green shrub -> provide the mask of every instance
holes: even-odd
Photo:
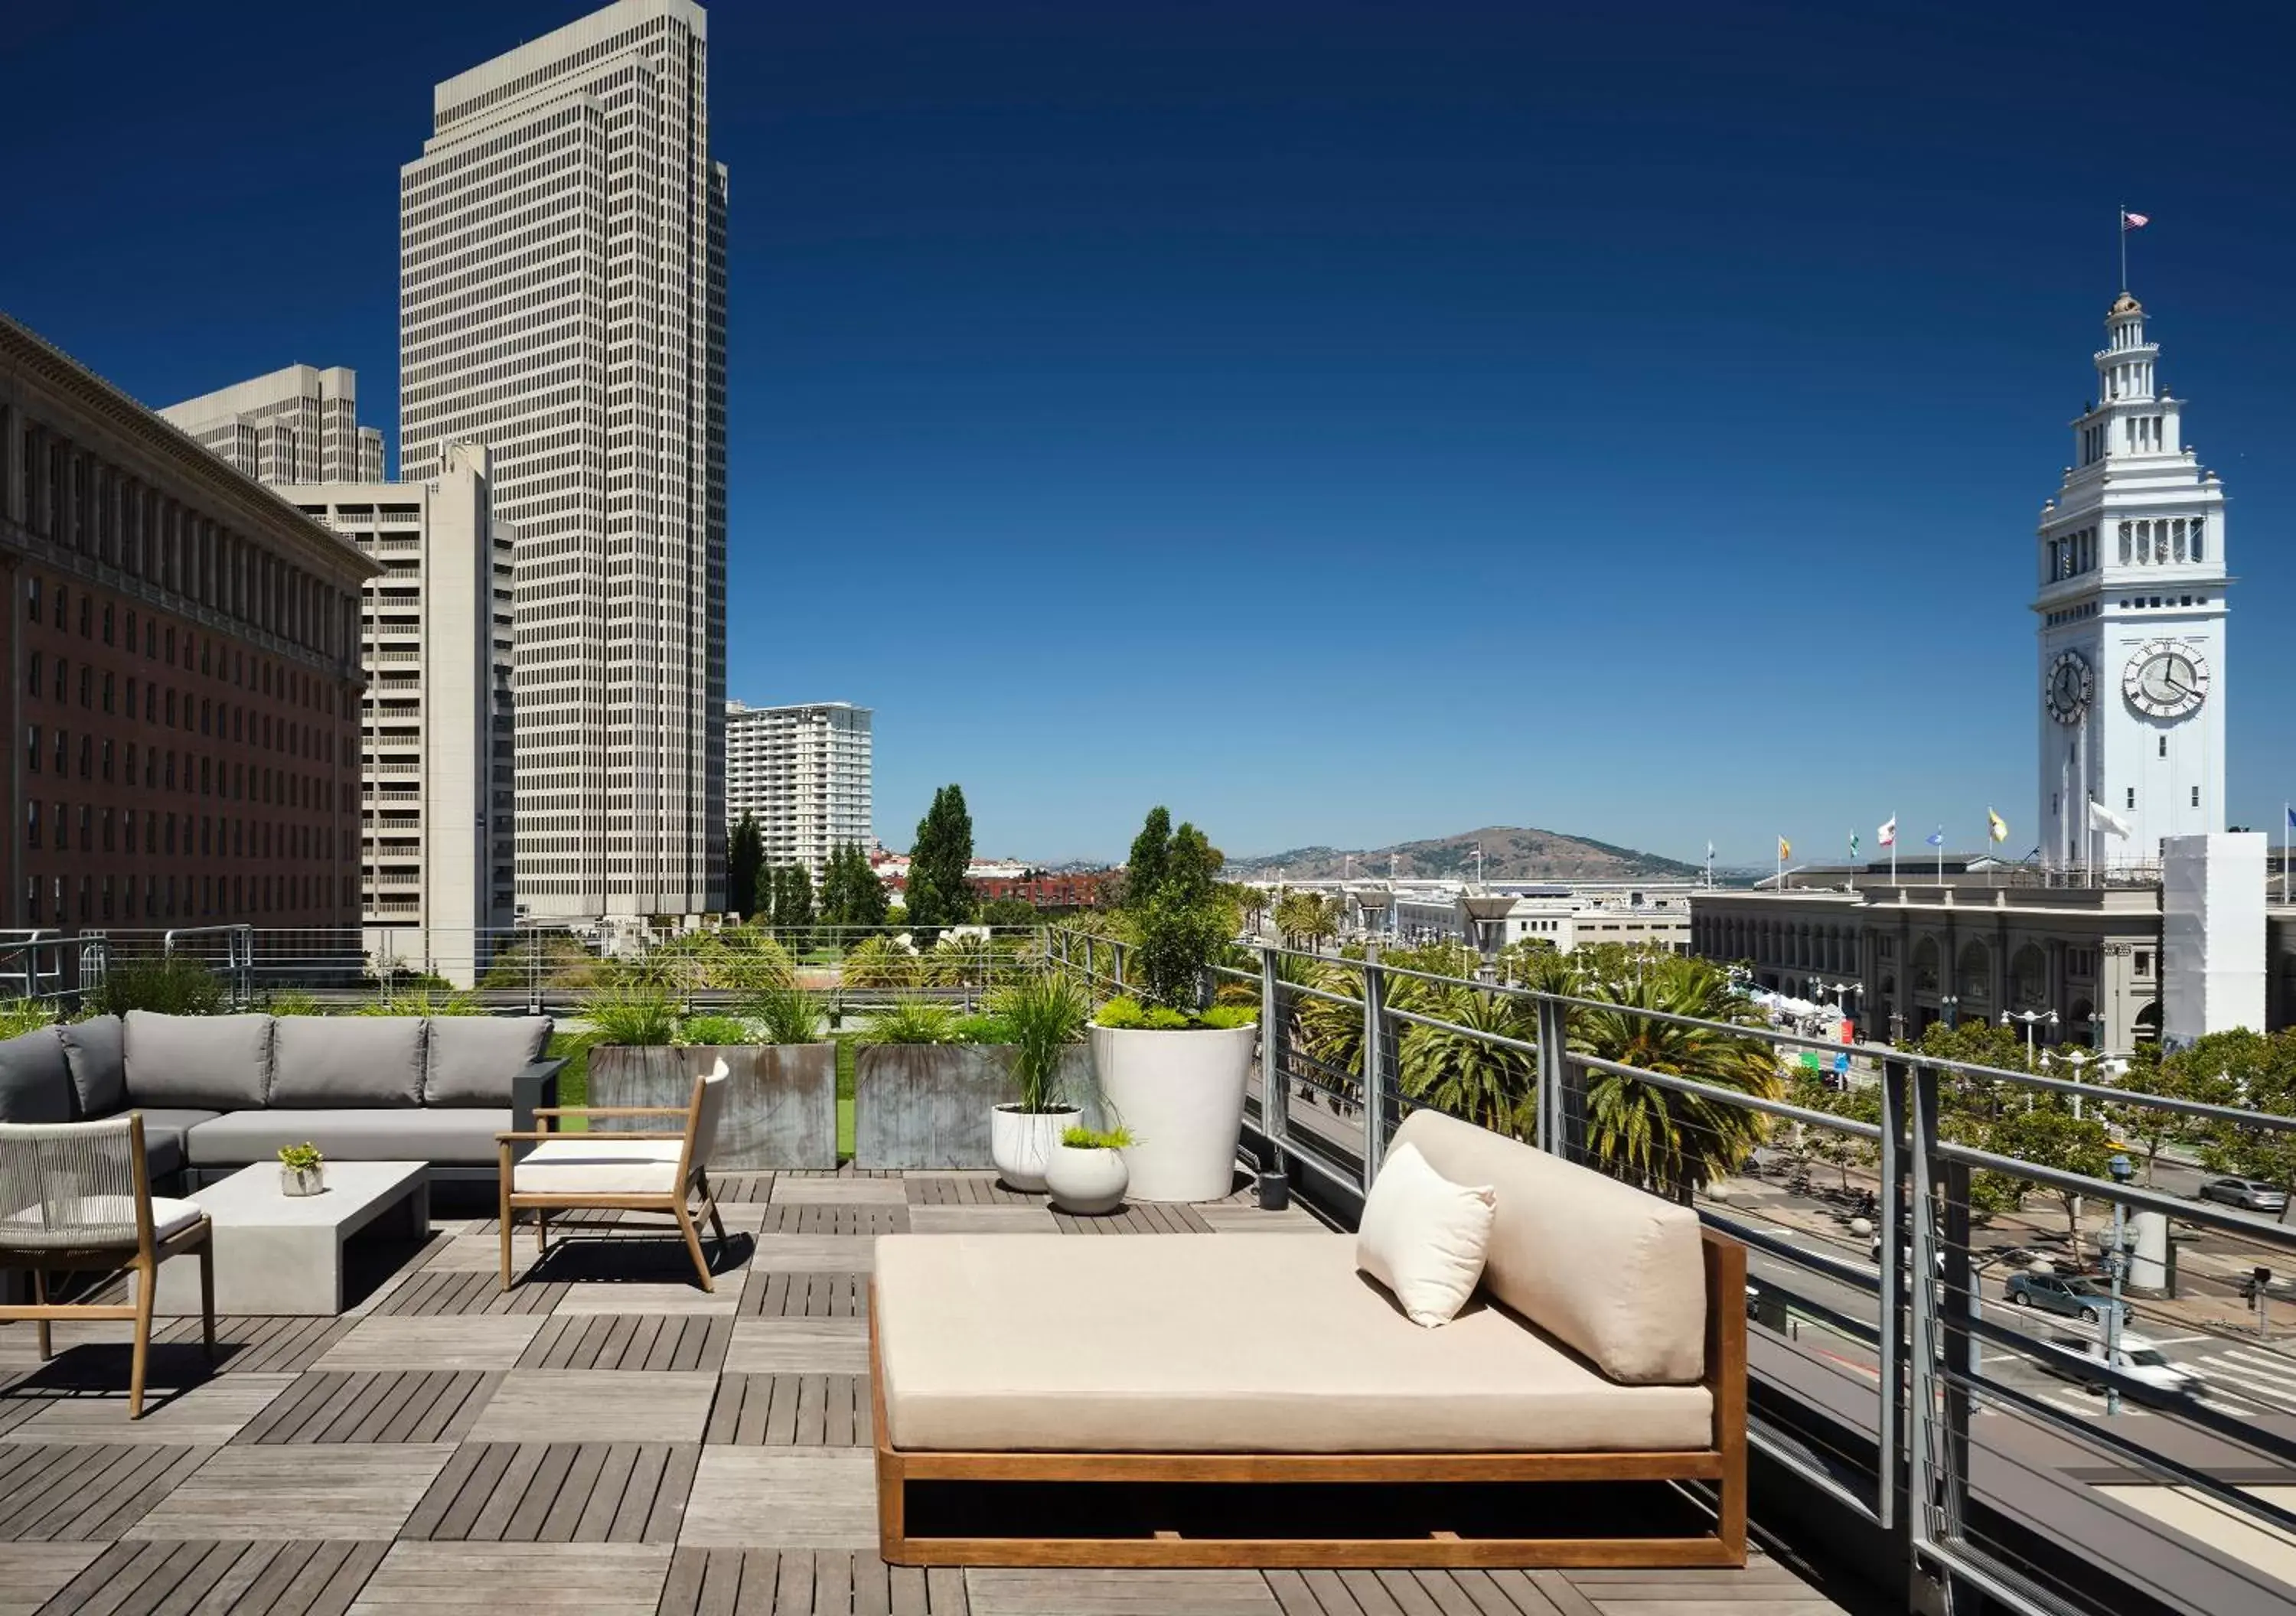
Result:
[[[873,935],[864,939],[847,951],[842,963],[841,982],[846,988],[895,988],[917,985],[921,967],[916,956],[896,938]]]
[[[165,1014],[204,1016],[224,1013],[227,999],[222,982],[202,962],[184,954],[117,962],[108,969],[104,981],[83,1000],[87,1010],[94,1015],[124,1015],[134,1009]]]
[[[1083,1149],[1120,1149],[1128,1147],[1136,1143],[1129,1130],[1122,1127],[1108,1130],[1095,1130],[1083,1127],[1072,1127],[1064,1130],[1061,1143],[1067,1147]]]
[[[12,1038],[53,1024],[57,1018],[54,1009],[45,1002],[31,999],[19,998],[0,1002],[0,1039]]]
[[[750,997],[743,1008],[758,1024],[764,1042],[774,1045],[798,1045],[819,1041],[823,1029],[824,1009],[819,998],[795,986],[793,982],[765,987]]]
[[[1258,1020],[1258,1007],[1254,1005],[1229,1004],[1214,1006],[1203,1011],[1197,1019],[1199,1024],[1207,1029],[1228,1029],[1252,1024]]]
[[[956,1041],[963,1043],[985,1046],[1007,1045],[1014,1043],[1014,1032],[1011,1022],[998,1014],[984,1012],[958,1016],[955,1024]]]
[[[696,1047],[747,1045],[758,1041],[747,1022],[735,1016],[718,1014],[689,1016],[679,1025],[674,1041],[683,1046]]]
[[[660,982],[629,978],[594,991],[583,1002],[581,1015],[590,1024],[598,1043],[627,1046],[667,1046],[673,1042],[677,1025],[679,1000],[673,989]]]
[[[447,988],[442,991],[427,986],[395,990],[373,1001],[363,1003],[351,1013],[366,1016],[411,1016],[431,1017],[486,1016],[489,1009],[475,993]]]
[[[299,1016],[321,1015],[326,1013],[315,995],[303,990],[283,989],[270,991],[264,998],[264,1010],[274,1016]]]
[[[908,1000],[898,1003],[876,1017],[872,1025],[860,1033],[860,1042],[880,1045],[941,1045],[957,1042],[955,1015],[946,1006],[925,1000]]]
[[[1215,1006],[1195,1016],[1164,1006],[1146,1007],[1130,997],[1119,997],[1103,1003],[1094,1020],[1101,1026],[1115,1029],[1176,1030],[1223,1029],[1250,1024],[1258,1018],[1254,1008],[1242,1006]]]

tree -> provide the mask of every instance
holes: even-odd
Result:
[[[2203,1098],[2280,1117],[2296,1116],[2296,1029],[2284,1028],[2267,1035],[2237,1032],[2204,1037],[2162,1065],[2180,1062],[2206,1087]],[[2285,1190],[2296,1183],[2296,1132],[2225,1122],[2209,1124],[2203,1136],[2202,1160],[2211,1171],[2226,1171],[2270,1182]]]
[[[1521,1049],[1490,1041],[1495,1036],[1529,1044],[1538,1038],[1534,1001],[1461,985],[1438,992],[1419,1012],[1451,1024],[1439,1027],[1419,1023],[1404,1024],[1398,1051],[1399,1086],[1404,1096],[1499,1133],[1528,1139],[1535,1135],[1536,1057]]]
[[[980,923],[995,927],[1030,926],[1037,924],[1037,910],[1025,900],[1015,897],[1002,897],[988,902],[981,906],[979,915]]]
[[[761,831],[751,814],[745,812],[729,834],[726,850],[726,908],[753,918],[766,906],[760,900],[760,877],[764,871],[765,855]]]
[[[810,872],[802,863],[780,867],[769,874],[772,891],[771,924],[790,947],[801,950],[810,945],[809,930],[815,920],[815,891]]]
[[[918,947],[931,947],[934,927],[968,921],[974,909],[973,894],[966,876],[973,853],[972,827],[961,787],[953,783],[937,790],[929,810],[917,827],[909,867],[906,907],[912,926],[920,930]]]
[[[1211,957],[1234,928],[1231,906],[1216,891],[1224,857],[1193,825],[1185,821],[1167,837],[1160,833],[1169,822],[1168,812],[1160,806],[1151,810],[1133,846],[1126,888],[1127,904],[1136,938],[1130,959],[1144,989],[1154,1002],[1192,1012],[1202,1004]]]
[[[838,927],[873,927],[885,924],[889,902],[884,888],[860,845],[849,843],[834,849],[826,866],[817,909],[823,924]]]
[[[1989,1130],[1985,1142],[1988,1148],[2035,1164],[2101,1179],[2106,1178],[2112,1148],[2103,1123],[2094,1115],[2074,1116],[2067,1098],[2053,1092],[2037,1096],[2030,1110],[2015,1106],[2008,1107]],[[2057,1199],[2068,1220],[2070,1249],[2077,1261],[2080,1255],[2080,1232],[2076,1215],[2082,1198],[2078,1193],[2049,1185],[2046,1191]]]
[[[1335,904],[1327,903],[1323,896],[1308,889],[1286,890],[1275,905],[1275,918],[1278,929],[1293,947],[1304,943],[1312,946],[1336,935],[1338,924]]]
[[[1162,885],[1172,825],[1168,809],[1160,804],[1151,809],[1131,846],[1125,869],[1123,901],[1129,906],[1135,900],[1144,902]]]

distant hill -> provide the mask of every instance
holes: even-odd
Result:
[[[1477,871],[1472,849],[1480,843],[1483,856],[1481,873],[1486,881],[1590,881],[1684,878],[1703,876],[1702,867],[1587,838],[1533,828],[1490,827],[1442,837],[1365,850],[1311,846],[1231,861],[1229,868],[1247,878],[1272,877],[1280,868],[1290,879],[1329,879],[1344,876],[1351,854],[1354,875],[1364,878],[1386,877],[1392,855],[1394,875],[1399,878],[1472,878]]]

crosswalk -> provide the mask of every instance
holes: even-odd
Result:
[[[2195,1400],[2218,1414],[2250,1420],[2260,1415],[2296,1415],[2296,1356],[2261,1346],[2230,1343],[2216,1337],[2191,1336],[2156,1342],[2177,1366],[2199,1376],[2204,1389]],[[2007,1376],[2024,1394],[2065,1413],[2085,1416],[2102,1416],[2106,1406],[2103,1389],[2092,1390],[2037,1371],[2038,1381],[2026,1372],[2034,1367],[2018,1353],[1987,1351],[1984,1365],[1988,1375]],[[2153,1416],[2157,1411],[2125,1400],[2121,1416],[2138,1418]],[[2223,1343],[2206,1351],[2194,1350],[2213,1340]]]
[[[2216,1400],[2228,1394],[2276,1414],[2296,1414],[2296,1357],[2260,1346],[2228,1345],[2218,1350],[2183,1358],[2179,1360],[2201,1377]],[[2220,1400],[2210,1401],[2222,1411],[2247,1413],[2249,1409],[2222,1410]]]

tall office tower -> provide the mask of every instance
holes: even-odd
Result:
[[[318,368],[298,364],[156,412],[243,474],[264,483],[381,482],[384,475],[384,448],[380,429],[357,426],[356,372],[344,367]]]
[[[873,710],[840,702],[757,708],[734,701],[726,706],[728,817],[737,822],[745,812],[754,817],[761,831],[767,865],[805,864],[818,883],[832,850],[849,842],[867,848],[873,841]],[[745,911],[750,895],[729,894],[729,908]]]
[[[433,482],[282,486],[279,494],[355,543],[384,569],[364,590],[361,641],[367,674],[362,741],[362,900],[365,954],[471,986],[515,922],[512,721],[513,534],[491,516],[488,456],[482,448],[453,444]]]
[[[689,0],[623,0],[436,86],[433,136],[402,171],[400,439],[403,476],[429,479],[448,443],[482,444],[493,457],[495,512],[515,527],[518,898],[538,918],[629,917],[716,910],[722,902],[724,834],[726,170],[710,159],[706,106],[706,12]]]

